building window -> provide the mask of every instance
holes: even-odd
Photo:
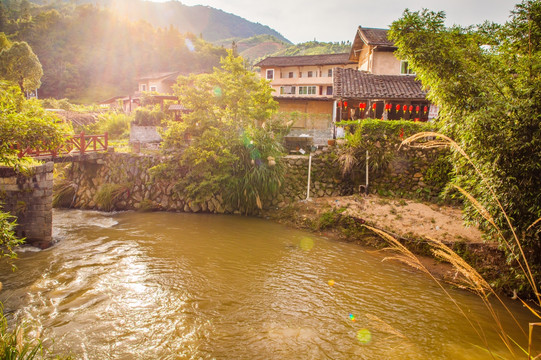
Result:
[[[289,72],[288,76],[289,74],[289,78],[293,78],[294,77],[294,73],[293,72]]]
[[[330,69],[328,71],[328,77],[332,77],[333,73],[333,71],[334,70]]]
[[[316,86],[299,86],[299,90],[298,94],[301,95],[313,95],[317,94]]]
[[[326,91],[326,95],[333,95],[333,87],[331,86],[327,86]]]
[[[313,71],[308,71],[307,77],[311,78],[312,76],[313,78]]]
[[[144,91],[142,92],[146,91],[146,84],[141,84],[140,87],[141,87],[141,91]]]
[[[285,95],[294,95],[296,92],[296,87],[294,86],[281,86],[280,89],[280,94]]]
[[[274,69],[270,69],[266,70],[266,79],[269,80],[274,80]]]
[[[155,86],[150,86],[150,91],[153,92],[157,92],[157,87]]]
[[[402,60],[400,64],[400,73],[404,75],[415,75],[415,73],[409,66],[408,61]]]

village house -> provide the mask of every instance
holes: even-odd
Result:
[[[347,119],[378,118],[389,119],[404,119],[418,121],[427,121],[429,113],[429,103],[426,99],[426,92],[409,67],[407,62],[396,57],[395,52],[397,48],[388,38],[387,30],[358,27],[349,56],[349,60],[356,63],[358,70],[342,69],[336,69],[333,83],[335,106],[333,113],[336,121]]]
[[[310,135],[315,139],[315,143],[325,143],[331,134],[332,114],[334,104],[333,93],[333,72],[338,68],[356,68],[356,62],[349,60],[349,53],[335,54],[269,57],[256,64],[260,69],[260,76],[270,81],[270,85],[274,90],[274,99],[279,103],[279,111],[288,113],[295,112],[303,115],[296,118],[291,135]]]
[[[177,97],[173,95],[173,86],[181,72],[177,71],[175,72],[165,72],[148,74],[136,78],[137,84],[137,89],[133,94],[125,96],[117,96],[100,102],[100,105],[111,108],[117,108],[122,107],[122,110],[126,113],[130,113],[140,106],[141,106],[143,93],[158,93],[156,94],[151,94],[155,101],[162,104],[162,111],[163,109],[163,100],[177,100]]]
[[[280,111],[299,111],[307,113],[322,113],[329,114],[332,108],[333,84],[333,68],[356,68],[356,62],[349,60],[349,53],[338,54],[268,57],[255,65],[260,67],[260,76],[270,81],[270,85],[274,90],[274,96],[280,106]]]

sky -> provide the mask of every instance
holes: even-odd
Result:
[[[386,28],[395,20],[400,18],[405,8],[412,10],[419,10],[426,8],[435,11],[445,11],[447,18],[447,25],[458,24],[463,26],[483,23],[486,20],[498,23],[503,23],[507,21],[511,11],[519,0],[365,0],[343,0],[339,1],[327,0],[179,0],[186,5],[207,5],[242,17],[253,22],[257,22],[272,28],[294,43],[315,40],[328,42],[353,41],[357,26],[381,28]]]

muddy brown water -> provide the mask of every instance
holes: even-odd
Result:
[[[337,242],[256,218],[176,213],[125,213],[109,214],[91,211],[63,210],[54,212],[54,236],[59,242],[49,250],[21,252],[15,273],[3,266],[0,273],[4,288],[0,294],[9,318],[23,319],[41,331],[43,337],[54,339],[53,351],[85,359],[486,359],[491,357],[485,349],[486,345],[436,284],[425,276],[403,265],[383,260],[385,255],[349,243]],[[459,290],[447,288],[473,323],[480,325],[492,351],[511,359],[494,330],[494,322],[482,303],[475,295]],[[526,327],[532,316],[516,302],[508,302],[518,321]],[[507,316],[502,315],[504,324],[515,340],[524,345],[525,337]]]

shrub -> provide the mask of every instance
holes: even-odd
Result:
[[[144,126],[159,126],[166,117],[164,112],[160,110],[159,106],[156,106],[152,108],[140,108],[136,109],[134,119],[132,123],[135,125]]]

